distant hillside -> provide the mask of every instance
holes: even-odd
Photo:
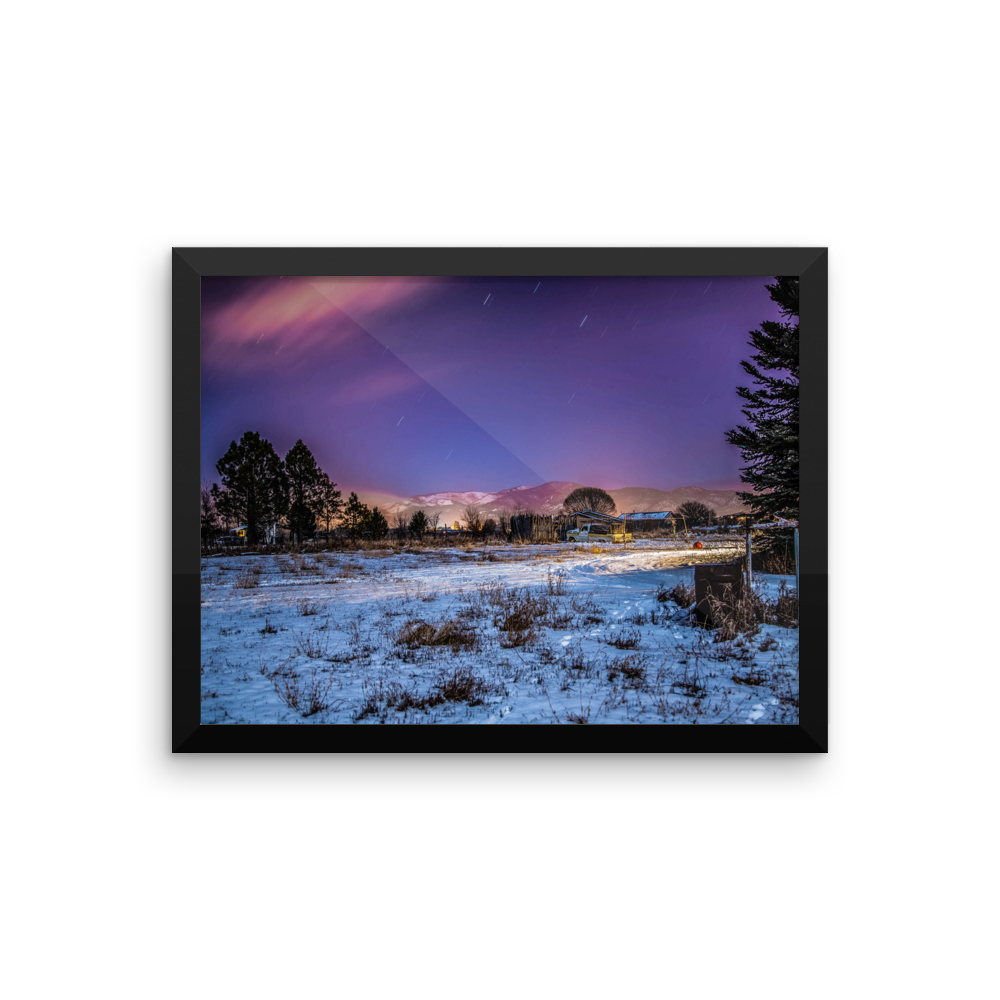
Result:
[[[736,491],[718,490],[708,490],[698,487],[685,487],[666,492],[650,488],[631,487],[608,491],[615,501],[619,513],[624,512],[643,512],[665,510],[674,510],[684,502],[695,501],[705,504],[719,515],[741,513],[747,509],[738,497]]]
[[[359,499],[369,506],[377,506],[390,520],[399,513],[409,517],[419,509],[430,515],[439,513],[443,522],[462,521],[462,508],[473,502],[488,514],[525,509],[542,514],[558,514],[566,496],[582,484],[571,482],[549,482],[539,486],[522,486],[491,493],[478,491],[432,493],[403,498],[377,493],[359,493]],[[745,509],[734,491],[707,490],[699,487],[686,487],[667,492],[650,488],[630,487],[608,491],[615,501],[619,513],[670,510],[689,500],[701,502],[715,510],[717,514],[737,513]]]

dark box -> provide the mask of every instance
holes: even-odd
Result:
[[[731,588],[733,596],[738,599],[742,596],[743,564],[736,564],[706,564],[696,565],[694,575],[696,598],[696,618],[699,623],[706,624],[712,622],[711,607],[708,597],[710,591],[717,598],[722,598],[727,587]]]

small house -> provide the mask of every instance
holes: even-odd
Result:
[[[263,535],[263,539],[266,544],[273,544],[284,539],[286,534],[282,527],[276,523],[259,526],[259,532]],[[241,525],[231,529],[228,534],[228,544],[245,544],[248,540],[248,525]]]

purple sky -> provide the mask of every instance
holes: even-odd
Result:
[[[748,333],[764,319],[780,318],[764,286],[772,277],[708,277],[700,278],[344,278],[202,278],[202,479],[216,481],[215,462],[246,429],[260,431],[281,455],[300,437],[342,490],[381,492],[404,496],[441,491],[494,490],[562,479],[612,489],[629,486],[739,488],[739,452],[725,442],[724,432],[742,420],[735,386],[749,383],[738,362],[749,356]]]

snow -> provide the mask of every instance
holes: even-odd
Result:
[[[296,555],[222,555],[202,560],[202,723],[581,723],[797,724],[798,636],[797,630],[764,624],[756,636],[717,643],[718,633],[694,626],[693,609],[657,601],[657,589],[693,583],[692,561],[715,561],[729,554],[721,542],[696,551],[680,541],[644,540],[624,550],[578,545],[473,546],[416,551],[393,549]],[[428,635],[448,635],[456,628],[464,644],[425,645],[400,640],[405,628],[419,629],[422,622]],[[502,630],[508,613],[528,600],[537,615],[533,631]],[[756,585],[772,595],[783,578],[792,587],[795,578],[760,577]],[[241,590],[238,581],[257,585]]]

